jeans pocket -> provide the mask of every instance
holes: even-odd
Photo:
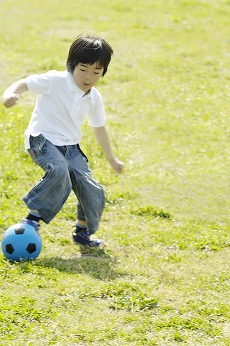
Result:
[[[29,152],[33,159],[35,158],[33,157],[37,157],[43,155],[44,155],[45,151],[45,147],[46,139],[43,135],[39,134],[41,135],[34,137],[35,136],[30,136],[30,148]]]
[[[88,158],[85,154],[80,147],[80,146],[81,145],[77,144],[77,148],[87,163],[88,163]]]

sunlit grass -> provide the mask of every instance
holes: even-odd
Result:
[[[70,1],[66,3],[58,0],[0,1],[1,22],[0,41],[1,93],[12,82],[29,74],[44,72],[50,69],[64,70],[68,47],[76,35],[92,29],[112,43],[115,53],[107,74],[97,85],[104,99],[111,142],[115,152],[126,164],[125,173],[120,177],[113,172],[93,138],[89,124],[84,124],[82,146],[87,155],[95,177],[106,188],[107,202],[98,235],[108,243],[104,251],[84,251],[71,242],[71,232],[75,221],[76,203],[72,193],[63,209],[49,225],[42,224],[40,233],[43,240],[42,252],[35,262],[12,264],[0,256],[1,295],[0,306],[0,345],[117,345],[230,345],[229,302],[229,249],[230,245],[229,226],[229,115],[230,85],[229,2],[225,0],[211,1],[138,1]],[[25,216],[27,210],[20,198],[41,178],[42,171],[33,165],[29,156],[24,152],[23,135],[28,123],[35,99],[29,92],[22,97],[17,107],[7,110],[0,106],[1,128],[0,184],[1,198],[0,233]]]

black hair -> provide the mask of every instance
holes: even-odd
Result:
[[[108,66],[110,62],[113,51],[112,47],[103,39],[99,37],[93,36],[86,34],[82,34],[77,37],[74,41],[70,47],[68,56],[66,64],[67,69],[69,72],[73,72],[76,66],[80,63],[87,64],[91,65],[97,62],[99,67],[104,68],[102,76],[104,76],[107,71]]]

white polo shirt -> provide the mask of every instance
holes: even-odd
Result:
[[[25,149],[30,149],[29,136],[37,136],[41,134],[47,139],[55,145],[60,146],[78,144],[82,136],[81,127],[86,114],[89,122],[92,127],[99,127],[105,125],[106,120],[103,102],[101,95],[98,90],[94,87],[90,90],[90,93],[83,97],[84,93],[75,82],[71,72],[66,71],[62,72],[54,71],[50,71],[46,73],[38,75],[32,75],[26,78],[27,89],[39,95],[27,129],[25,132]]]

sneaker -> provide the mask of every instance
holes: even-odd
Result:
[[[38,222],[34,220],[26,219],[24,219],[20,221],[22,222],[20,223],[24,224],[28,224],[34,227],[36,231],[38,231],[40,226],[39,222]]]
[[[78,244],[90,247],[101,247],[104,242],[103,240],[99,239],[90,239],[90,235],[88,229],[84,229],[80,231],[77,231],[77,230],[72,234],[73,238],[73,241]]]

